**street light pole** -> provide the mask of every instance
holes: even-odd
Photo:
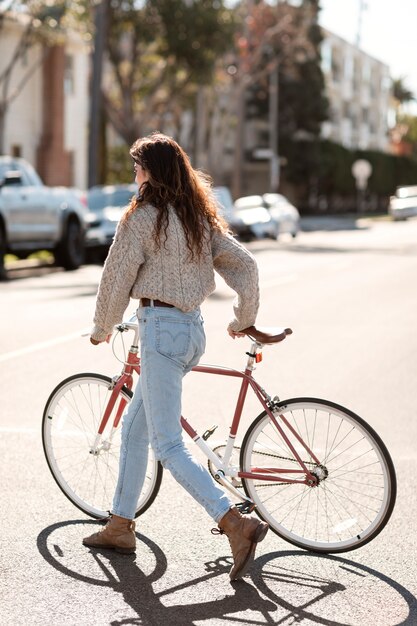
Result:
[[[279,136],[278,124],[279,118],[278,108],[279,104],[279,63],[277,59],[269,75],[269,129],[270,151],[270,188],[271,192],[275,193],[278,191],[280,179],[280,166],[278,146]]]
[[[238,80],[235,92],[237,97],[236,110],[236,121],[233,178],[232,183],[232,191],[234,198],[241,196],[242,192],[242,183],[245,158],[245,137],[246,115],[246,94],[247,80],[245,63],[239,57],[238,66]],[[243,35],[249,50],[251,34],[249,26],[249,19],[252,15],[254,4],[254,0],[246,0],[243,7],[247,14],[244,23],[244,31]]]
[[[95,30],[94,49],[92,59],[92,75],[91,88],[89,126],[90,127],[88,149],[88,186],[91,187],[98,184],[98,148],[100,141],[100,127],[102,111],[101,83],[102,77],[103,56],[104,52],[107,21],[107,13],[109,0],[102,0],[95,6]]]

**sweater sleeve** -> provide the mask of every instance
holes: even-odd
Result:
[[[259,306],[259,281],[257,264],[253,255],[230,235],[215,231],[212,236],[212,248],[213,264],[216,271],[222,276],[225,281],[237,294],[234,304],[234,316],[227,328],[236,332],[254,324]]]
[[[98,290],[94,320],[94,327],[91,333],[92,338],[102,342],[113,330],[114,325],[121,322],[125,311],[129,303],[131,289],[135,282],[140,267],[144,260],[144,255],[141,243],[129,225],[128,221],[119,223],[114,240],[105,263]]]

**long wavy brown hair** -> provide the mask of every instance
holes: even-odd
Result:
[[[159,210],[154,233],[157,244],[161,245],[162,232],[167,237],[169,206],[174,207],[183,227],[187,244],[191,257],[200,255],[207,228],[224,232],[228,230],[227,224],[220,214],[212,191],[211,180],[206,174],[193,168],[185,151],[171,138],[159,132],[155,132],[150,135],[135,141],[130,150],[130,156],[148,173],[148,180],[141,185],[138,195],[133,198],[122,219],[127,219],[132,213],[145,204],[151,204]]]

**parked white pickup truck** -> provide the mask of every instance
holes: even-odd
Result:
[[[36,251],[49,250],[54,253],[56,264],[68,270],[76,269],[83,263],[84,257],[87,208],[85,194],[76,189],[61,187],[46,187],[32,166],[23,159],[0,155],[0,278],[5,278],[4,257],[5,253],[11,253],[23,258]]]

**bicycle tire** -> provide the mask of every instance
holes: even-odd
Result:
[[[278,416],[283,415],[304,440],[321,463],[316,463],[286,426],[285,431],[307,468],[319,478],[318,486],[241,478],[246,495],[255,502],[257,515],[269,524],[272,531],[288,542],[310,551],[324,553],[340,553],[361,547],[376,537],[388,522],[396,501],[396,479],[394,466],[388,451],[378,434],[364,420],[348,409],[327,400],[303,397],[280,402],[273,411],[279,423],[284,423]],[[300,466],[265,410],[253,421],[244,437],[240,458],[241,471],[248,472],[254,467],[279,467],[284,470],[279,473],[283,478],[305,477],[284,472]]]
[[[111,393],[113,383],[111,377],[93,373],[81,373],[65,379],[53,390],[45,406],[42,422],[42,439],[45,456],[50,470],[57,484],[69,500],[78,508],[91,517],[101,519],[108,517],[117,480],[118,472],[121,423],[109,438],[116,409],[118,405],[117,400],[103,435],[103,442],[97,455],[90,453],[100,423],[103,410],[107,403]],[[159,490],[162,478],[163,470],[150,448],[145,482],[138,501],[135,517],[145,512],[153,502]],[[120,392],[120,398],[128,402],[134,394],[124,386]]]

